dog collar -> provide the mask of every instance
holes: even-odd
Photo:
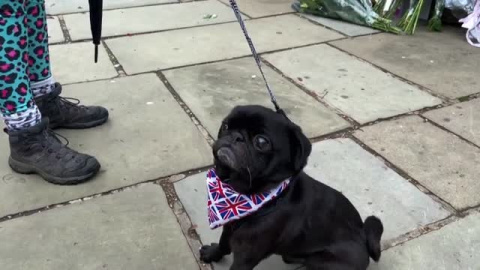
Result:
[[[216,174],[214,169],[210,169],[207,174],[208,210],[208,218],[211,230],[222,226],[232,221],[237,220],[257,212],[260,208],[280,195],[288,186],[290,182],[290,178],[285,180],[275,187],[268,191],[256,194],[248,195],[238,193],[229,185],[221,181]]]

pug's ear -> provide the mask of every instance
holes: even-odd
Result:
[[[297,172],[301,171],[307,164],[308,158],[311,154],[312,146],[308,138],[305,136],[300,127],[292,123],[290,127],[290,143],[293,166],[294,171]]]

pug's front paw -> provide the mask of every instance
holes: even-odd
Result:
[[[220,261],[223,257],[224,255],[222,251],[221,250],[219,245],[215,243],[210,244],[212,245],[206,245],[201,247],[200,252],[200,258],[203,262],[207,263],[216,262]]]

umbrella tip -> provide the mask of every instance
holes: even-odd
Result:
[[[95,63],[99,62],[98,61],[98,45],[95,45],[95,49],[94,58]]]

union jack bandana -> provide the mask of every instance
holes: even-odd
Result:
[[[237,192],[229,185],[221,181],[216,174],[214,169],[210,169],[207,174],[208,208],[208,217],[211,230],[220,227],[232,221],[237,220],[258,211],[261,207],[281,194],[288,186],[290,179],[285,180],[277,186],[268,191],[257,194],[247,195],[241,194]]]

